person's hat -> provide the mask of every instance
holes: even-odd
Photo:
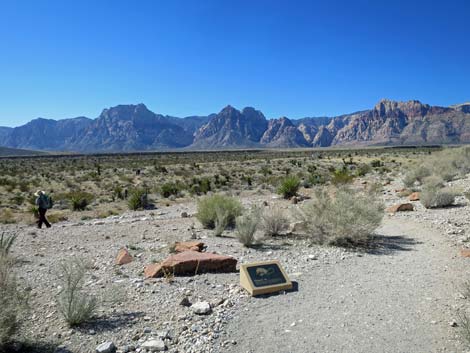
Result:
[[[37,197],[43,194],[44,194],[44,192],[40,190],[38,190],[34,195]]]

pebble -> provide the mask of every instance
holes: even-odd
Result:
[[[109,341],[108,341],[101,344],[96,347],[96,353],[115,353],[116,351],[116,347],[113,342]]]

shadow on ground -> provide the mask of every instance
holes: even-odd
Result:
[[[370,241],[367,248],[365,250],[368,254],[377,255],[390,255],[396,252],[405,251],[414,251],[416,245],[423,243],[419,242],[412,238],[405,236],[400,235],[394,236],[375,235]]]
[[[55,343],[49,342],[35,342],[31,340],[22,341],[14,342],[10,345],[6,347],[0,347],[0,353],[73,353],[73,352],[64,347],[62,347]]]
[[[137,323],[139,318],[144,316],[144,312],[133,312],[129,313],[117,313],[112,315],[94,318],[93,320],[77,328],[78,330],[85,331],[94,330],[95,332],[99,332],[112,331],[124,327],[130,327]]]

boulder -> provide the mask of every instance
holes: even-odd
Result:
[[[175,245],[175,252],[180,253],[186,251],[194,251],[201,252],[204,248],[205,247],[203,242],[195,241],[189,241],[185,242],[176,242]]]
[[[409,198],[408,196],[409,201],[419,201],[420,199],[420,193],[418,192],[413,192],[413,193],[409,195]]]
[[[195,313],[199,315],[207,315],[211,313],[211,307],[209,303],[205,301],[203,302],[197,302],[193,304],[192,304],[191,308],[193,311]]]
[[[109,341],[108,341],[101,344],[96,347],[96,353],[112,353],[116,352],[116,348],[113,342]]]
[[[460,255],[463,257],[470,258],[470,249],[464,248],[463,247],[460,251]]]
[[[152,339],[145,342],[141,345],[141,348],[145,349],[148,351],[153,352],[160,351],[164,351],[166,350],[166,346],[163,340],[161,339]]]
[[[404,204],[400,204],[394,205],[386,209],[386,212],[391,213],[401,212],[408,211],[414,211],[414,206],[410,203],[402,203]]]
[[[129,253],[127,249],[123,248],[121,248],[118,253],[117,257],[116,258],[116,264],[118,265],[122,265],[127,264],[133,261],[133,259],[131,255]]]
[[[154,278],[162,276],[166,273],[170,273],[174,275],[192,275],[209,272],[235,272],[236,268],[237,260],[231,256],[227,256],[211,253],[203,253],[195,251],[185,251],[180,253],[170,256],[162,262],[146,266],[144,270],[145,278]]]

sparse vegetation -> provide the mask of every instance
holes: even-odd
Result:
[[[130,210],[134,210],[135,211],[139,209],[143,209],[147,208],[149,204],[148,200],[147,191],[143,189],[135,189],[130,192],[130,194],[128,198],[128,206]]]
[[[338,245],[361,244],[365,243],[380,224],[383,217],[383,205],[379,202],[371,199],[367,195],[355,193],[345,188],[336,189],[334,195],[325,190],[317,191],[313,200],[305,204],[300,210],[297,217],[303,222],[307,230],[307,234],[313,242],[323,244]]]
[[[258,228],[260,220],[261,212],[259,208],[253,208],[248,212],[243,215],[236,218],[236,227],[235,231],[238,239],[244,246],[248,247],[252,246],[256,243],[255,234]]]
[[[284,197],[282,198],[288,199],[297,195],[297,193],[300,187],[300,179],[295,176],[288,176],[282,180],[280,185],[278,189],[278,193]]]
[[[80,325],[91,319],[97,307],[97,301],[95,297],[84,291],[83,284],[86,273],[86,267],[84,263],[77,260],[71,260],[66,262],[62,262],[60,266],[60,271],[58,276],[62,286],[62,289],[59,295],[58,306],[60,312],[66,321],[71,327]]]
[[[220,227],[225,226],[223,227],[234,226],[236,217],[240,216],[242,212],[242,207],[239,201],[235,198],[218,194],[204,197],[198,201],[197,210],[197,218],[205,228],[212,229],[216,228],[216,222],[220,225],[218,230],[220,233]]]
[[[274,236],[279,235],[283,232],[288,229],[289,222],[282,209],[276,207],[274,208],[269,208],[264,211],[261,218],[261,222],[264,233],[267,236]]]
[[[447,207],[453,204],[456,196],[456,192],[448,188],[441,188],[438,186],[431,184],[427,185],[424,185],[420,194],[420,201],[424,207],[429,208],[438,208]]]
[[[86,209],[86,208],[93,199],[93,195],[87,192],[79,191],[75,191],[67,194],[67,197],[70,203],[71,207],[73,211],[82,211]]]

